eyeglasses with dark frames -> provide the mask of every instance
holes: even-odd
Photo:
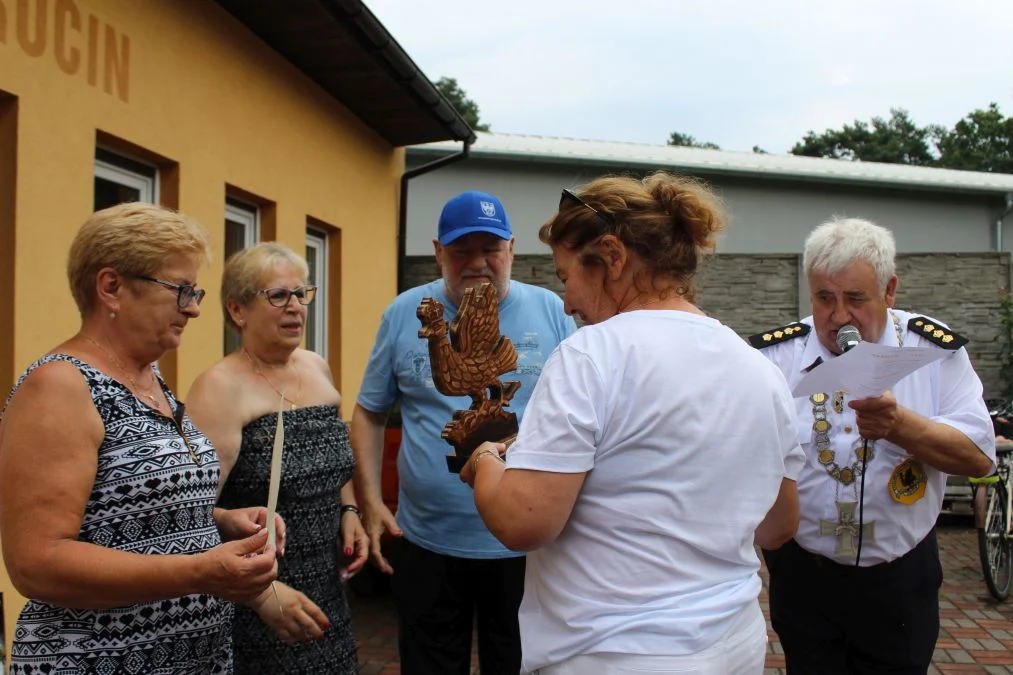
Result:
[[[164,280],[142,275],[134,275],[133,278],[158,284],[177,292],[177,304],[179,308],[184,309],[193,301],[199,306],[205,296],[206,291],[189,284],[178,284]]]
[[[294,289],[280,288],[268,288],[257,291],[256,295],[263,295],[272,306],[279,307],[284,307],[288,305],[292,296],[295,296],[300,305],[308,305],[314,301],[317,288],[314,286],[301,286]]]
[[[564,204],[569,202],[586,208],[591,211],[604,222],[611,227],[615,226],[616,222],[613,216],[594,208],[579,196],[567,188],[563,188],[558,208],[562,211]]]

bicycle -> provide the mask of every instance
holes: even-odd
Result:
[[[1013,443],[996,445],[997,471],[992,475],[981,478],[968,478],[973,490],[974,514],[978,537],[979,555],[984,578],[990,594],[1000,602],[1008,597],[1013,579],[1013,540],[1011,534],[1011,464],[1013,453]]]

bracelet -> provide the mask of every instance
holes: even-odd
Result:
[[[348,504],[350,505],[341,505],[339,515],[341,518],[346,513],[350,512],[354,514],[361,519],[361,515],[360,511],[357,506]]]
[[[477,475],[478,460],[483,456],[489,455],[494,457],[501,462],[505,463],[499,453],[490,449],[486,449],[477,453],[472,459],[471,465],[473,474]]]

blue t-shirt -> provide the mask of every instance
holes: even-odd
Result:
[[[356,402],[368,411],[385,412],[401,396],[402,438],[397,464],[399,475],[399,500],[396,518],[406,537],[413,543],[440,554],[466,558],[498,558],[518,555],[502,546],[486,528],[475,507],[472,489],[447,469],[446,456],[453,453],[453,447],[441,438],[441,432],[455,411],[470,408],[470,397],[447,397],[437,391],[432,378],[427,340],[417,337],[421,324],[415,312],[423,298],[430,297],[444,304],[447,323],[456,317],[457,307],[448,300],[442,278],[400,294],[384,312]],[[506,409],[521,418],[546,358],[576,329],[573,320],[564,313],[561,299],[551,291],[512,280],[506,297],[499,305],[500,331],[512,341],[518,355],[517,370],[501,376],[501,380],[518,380],[522,383]]]

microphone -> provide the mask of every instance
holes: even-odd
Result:
[[[853,348],[862,341],[861,335],[857,328],[849,324],[841,327],[838,331],[837,344],[842,352],[846,352]]]
[[[863,543],[864,521],[864,498],[866,466],[869,454],[869,440],[863,437],[862,442],[861,465],[861,473],[859,493],[857,551],[855,561],[855,566],[859,566]],[[838,328],[837,343],[842,352],[846,352],[858,345],[862,340],[859,330],[852,325],[848,324]]]

